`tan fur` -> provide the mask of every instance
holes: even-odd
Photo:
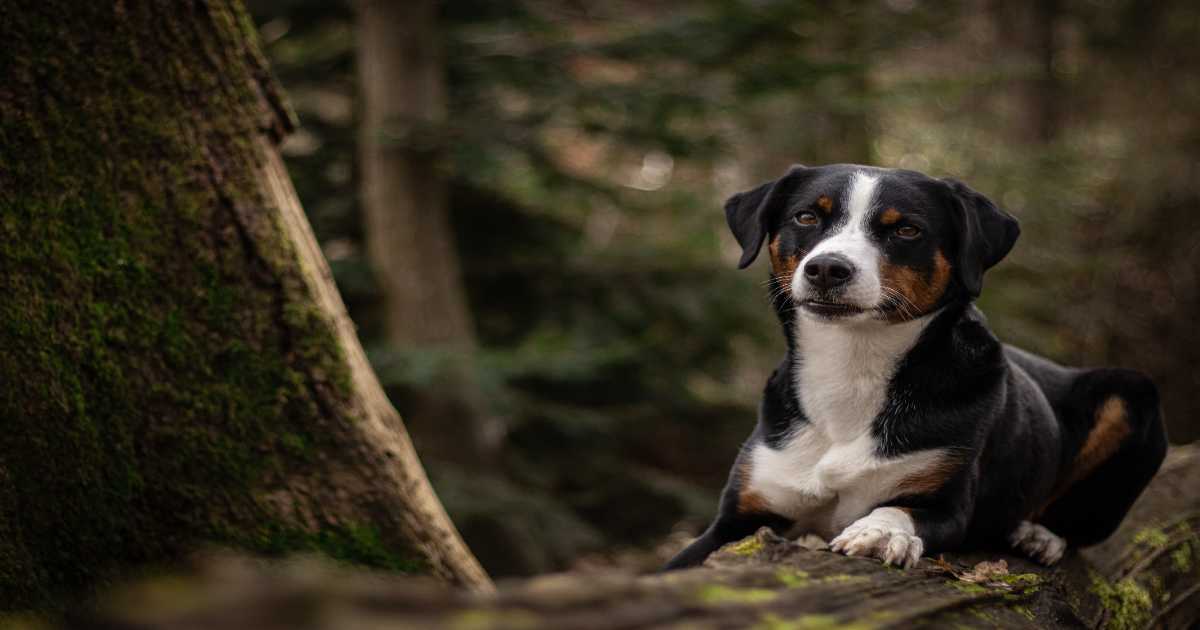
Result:
[[[772,269],[782,286],[788,286],[795,271],[799,264],[800,260],[800,256],[782,256],[780,252],[780,238],[777,236],[771,240],[768,248],[769,250]]]
[[[746,514],[765,513],[769,511],[767,500],[759,493],[752,491],[742,491],[738,497],[737,511],[742,514]]]
[[[1131,433],[1125,401],[1117,396],[1112,396],[1096,411],[1096,422],[1089,434],[1082,448],[1075,458],[1071,469],[1070,484],[1088,476],[1102,463],[1116,452],[1126,437]]]
[[[735,472],[739,489],[737,504],[737,512],[743,514],[764,513],[769,511],[767,499],[759,493],[747,489],[751,476],[749,468],[749,461],[745,460],[739,464]]]
[[[898,222],[903,216],[894,208],[888,207],[890,208],[885,209],[880,218],[881,223],[885,225],[892,225]]]
[[[893,312],[893,318],[899,320],[910,320],[930,312],[942,297],[949,283],[952,267],[939,249],[934,256],[934,269],[927,277],[911,267],[884,263],[881,274],[884,286],[897,292],[909,302]]]
[[[823,195],[817,199],[817,206],[826,214],[828,214],[832,211],[833,203],[832,199],[829,196]]]
[[[1060,498],[1076,483],[1092,474],[1100,465],[1114,454],[1132,431],[1128,418],[1128,411],[1124,399],[1114,395],[1108,398],[1096,411],[1096,420],[1079,452],[1074,458],[1069,473],[1056,486],[1051,496],[1036,513],[1043,514],[1048,507]]]
[[[924,471],[908,475],[900,481],[897,487],[900,496],[908,495],[913,496],[928,495],[939,491],[962,467],[962,462],[959,458],[947,456],[940,459]]]

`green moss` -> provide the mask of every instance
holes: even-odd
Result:
[[[775,614],[768,614],[763,616],[761,622],[755,627],[761,630],[818,630],[838,628],[843,627],[834,616],[814,614],[788,619]]]
[[[754,628],[760,630],[872,630],[886,625],[890,619],[895,617],[894,613],[884,611],[869,614],[862,619],[847,621],[840,621],[836,616],[820,614],[811,614],[790,618],[786,618],[774,613],[765,614]]]
[[[1018,573],[1014,574],[997,575],[994,579],[1019,589],[1025,589],[1038,586],[1041,582],[1041,578],[1038,574],[1032,573]]]
[[[865,582],[870,579],[865,576],[860,576],[845,574],[832,574],[834,575],[823,576],[819,581],[825,584],[844,584]]]
[[[0,62],[6,77],[0,105],[0,243],[0,419],[0,609],[52,608],[88,593],[135,567],[165,562],[200,544],[227,544],[255,551],[320,550],[342,559],[401,570],[414,568],[405,551],[366,526],[300,526],[289,523],[277,504],[292,473],[311,469],[317,453],[344,453],[324,423],[346,420],[351,380],[333,333],[312,304],[272,210],[259,198],[254,146],[264,114],[240,28],[246,17],[234,3],[211,1],[198,13],[167,17],[148,7],[28,0],[0,20]],[[311,523],[334,522],[316,499],[295,508]]]
[[[763,548],[763,543],[754,536],[750,536],[736,543],[731,544],[727,549],[732,553],[743,556],[750,556],[760,552]]]
[[[300,551],[316,552],[345,563],[404,573],[422,573],[429,570],[420,556],[392,548],[386,544],[375,527],[368,525],[330,526],[314,532],[293,527],[277,526],[263,528],[249,536],[238,532],[230,532],[230,539],[238,541],[241,546],[254,549],[269,555],[283,555]]]
[[[780,582],[790,588],[795,588],[805,586],[811,582],[809,575],[806,571],[784,568],[777,571],[776,575]]]
[[[991,592],[988,588],[979,584],[959,581],[949,581],[948,584],[960,591],[972,595],[985,594]]]
[[[712,605],[729,604],[754,604],[772,601],[778,597],[778,593],[769,589],[757,588],[738,588],[717,584],[703,586],[697,593],[697,598],[703,603]]]
[[[1193,567],[1193,546],[1189,542],[1181,545],[1171,553],[1170,557],[1172,569],[1179,573],[1187,573],[1191,571]]]
[[[1134,544],[1143,545],[1156,549],[1164,547],[1169,543],[1169,536],[1159,528],[1145,528],[1137,533],[1133,540]]]
[[[1152,597],[1148,591],[1131,578],[1112,583],[1097,575],[1093,575],[1090,589],[1099,599],[1103,608],[1110,616],[1106,627],[1115,630],[1130,630],[1143,627],[1149,620],[1152,607]]]
[[[500,627],[520,629],[542,627],[535,613],[523,611],[475,609],[457,613],[449,622],[449,627],[455,630],[481,630]]]

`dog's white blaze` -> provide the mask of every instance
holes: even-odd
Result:
[[[845,300],[864,308],[874,307],[880,300],[881,284],[879,274],[880,251],[878,245],[869,236],[869,222],[880,178],[860,171],[853,175],[843,203],[848,217],[838,228],[819,243],[798,265],[801,270],[813,257],[827,253],[834,253],[846,257],[856,268],[855,276],[842,294]],[[798,273],[793,276],[793,295],[802,296],[807,290],[804,274]]]

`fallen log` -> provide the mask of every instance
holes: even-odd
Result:
[[[149,581],[119,592],[100,607],[69,623],[73,627],[142,628],[282,628],[403,627],[426,628],[762,628],[766,629],[967,627],[972,628],[1189,628],[1200,619],[1200,494],[1200,445],[1176,448],[1118,532],[1102,545],[1069,556],[1057,567],[1045,568],[1016,557],[984,553],[954,554],[924,560],[913,570],[890,568],[870,559],[847,557],[779,538],[766,530],[723,549],[700,568],[667,575],[561,574],[502,584],[497,594],[472,594],[417,578],[372,574],[308,559],[279,564],[239,558],[209,558],[198,563],[188,577]]]

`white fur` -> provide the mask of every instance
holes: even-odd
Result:
[[[797,351],[796,386],[804,413],[836,442],[848,442],[868,432],[885,402],[888,386],[898,363],[913,346],[935,314],[931,313],[913,320],[893,324],[877,321],[854,323],[797,317],[794,329]]]
[[[858,555],[875,557],[887,564],[894,564],[907,568],[916,565],[924,549],[923,541],[915,535],[915,524],[909,514],[903,510],[891,507],[882,507],[874,510],[868,515],[856,521],[831,542],[831,549],[853,556]]]
[[[1026,521],[1022,521],[1010,536],[1010,544],[1015,548],[1020,550],[1029,557],[1047,566],[1055,564],[1061,559],[1067,548],[1066,541],[1043,526]]]
[[[761,443],[751,451],[747,488],[761,495],[773,511],[797,521],[797,527],[829,539],[875,506],[897,495],[899,482],[911,474],[922,472],[946,456],[942,450],[925,450],[887,459],[877,456],[878,444],[871,431],[874,420],[882,409],[890,380],[901,357],[910,349],[934,314],[911,321],[895,324],[876,322],[854,325],[803,319],[797,321],[796,331],[800,360],[796,368],[799,402],[809,422],[801,425],[778,450]]]
[[[881,459],[875,454],[876,442],[867,434],[849,443],[835,444],[814,425],[806,425],[780,449],[773,449],[764,444],[757,445],[751,453],[750,471],[747,488],[761,496],[772,511],[794,520],[797,530],[816,534],[828,540],[881,503],[895,497],[898,492],[897,483],[909,475],[926,470],[945,455],[937,450],[922,451],[891,459]]]
[[[848,215],[846,220],[807,254],[799,264],[799,269],[804,269],[805,265],[816,256],[829,253],[838,254],[848,259],[856,268],[855,275],[842,294],[842,300],[864,309],[871,309],[880,302],[881,290],[881,280],[879,270],[880,252],[878,244],[871,239],[869,232],[870,220],[880,178],[860,171],[853,175],[843,204]],[[802,273],[797,273],[793,275],[792,293],[800,299],[809,293],[808,282]],[[862,320],[870,316],[866,312],[848,319]]]

